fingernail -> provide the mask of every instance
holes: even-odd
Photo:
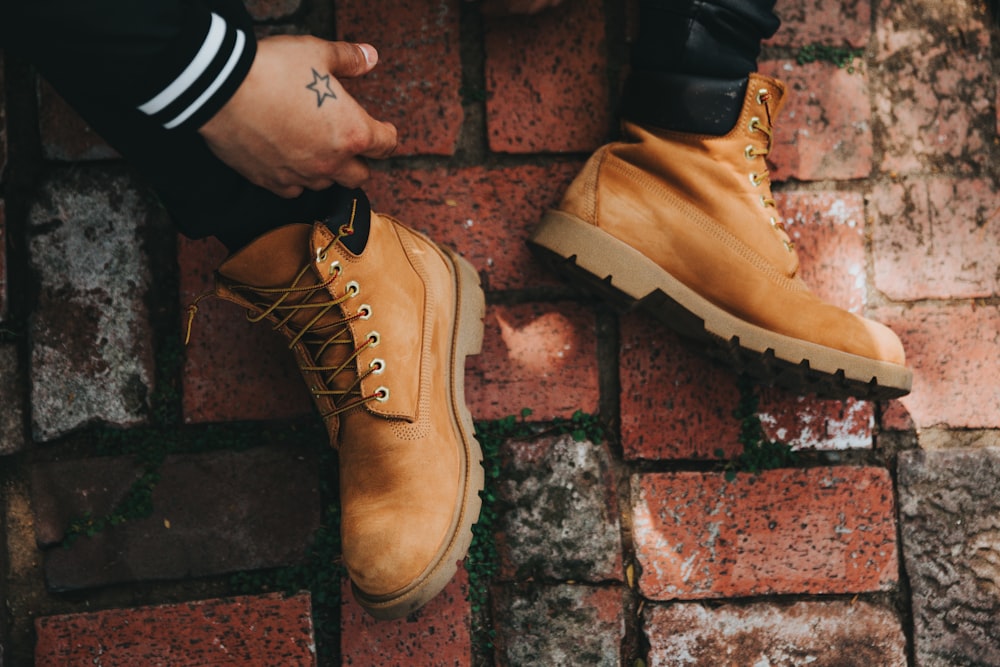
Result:
[[[378,57],[377,51],[371,44],[357,44],[358,48],[360,48],[364,56],[366,63],[371,66],[377,63]]]

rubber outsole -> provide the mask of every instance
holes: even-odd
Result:
[[[450,360],[451,377],[450,408],[455,426],[466,446],[464,459],[465,471],[464,499],[456,509],[458,514],[453,531],[439,556],[417,580],[403,591],[385,596],[370,596],[352,583],[352,589],[357,602],[373,616],[381,620],[390,620],[407,616],[423,606],[444,589],[456,574],[458,565],[466,556],[472,541],[472,528],[480,515],[482,499],[480,495],[485,483],[482,449],[474,436],[475,429],[472,416],[465,402],[464,382],[466,357],[480,353],[482,345],[485,302],[478,275],[468,262],[448,249],[438,246],[451,265],[455,281],[456,309]]]
[[[640,252],[593,225],[562,211],[548,211],[528,242],[535,254],[555,271],[585,285],[624,312],[642,308],[686,338],[701,344],[710,356],[766,385],[776,385],[799,393],[839,399],[853,397],[869,400],[886,400],[908,394],[912,383],[912,372],[904,366],[868,358],[769,331],[732,315],[697,294]]]

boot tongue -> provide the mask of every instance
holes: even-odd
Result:
[[[291,224],[272,231],[259,238],[233,255],[220,266],[218,271],[224,278],[235,283],[258,287],[277,287],[290,285],[300,271],[311,259],[309,253],[312,225],[306,224]]]

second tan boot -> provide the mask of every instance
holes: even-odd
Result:
[[[480,509],[484,479],[481,450],[473,435],[474,426],[464,399],[465,356],[480,352],[484,301],[475,270],[461,258],[387,216],[372,214],[366,246],[359,255],[348,249],[341,239],[352,231],[349,223],[336,234],[324,223],[288,225],[269,232],[230,257],[217,271],[215,295],[244,306],[251,321],[267,323],[286,337],[339,456],[343,559],[359,604],[380,620],[404,616],[418,609],[444,588],[467,553]]]
[[[889,328],[826,303],[813,294],[798,276],[799,260],[774,204],[765,159],[772,145],[773,121],[780,109],[785,92],[782,82],[752,73],[736,125],[724,136],[689,134],[624,123],[625,140],[597,150],[555,210],[547,212],[529,243],[560,270],[582,278],[597,291],[628,307],[640,305],[683,334],[703,342],[715,356],[765,382],[827,397],[893,398],[908,393],[912,379],[900,340]]]

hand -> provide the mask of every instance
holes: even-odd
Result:
[[[536,14],[546,9],[555,7],[560,5],[563,0],[482,0],[482,14],[489,16],[502,16],[514,14],[524,14],[531,15]]]
[[[374,119],[345,91],[337,78],[365,75],[375,66],[378,56],[374,47],[343,42],[331,42],[309,36],[276,36],[258,41],[256,57],[246,78],[226,105],[199,130],[214,154],[250,181],[283,197],[296,197],[305,189],[322,190],[336,183],[352,188],[359,186],[371,176],[365,158],[386,158],[394,151],[397,141],[397,130],[392,124]]]

